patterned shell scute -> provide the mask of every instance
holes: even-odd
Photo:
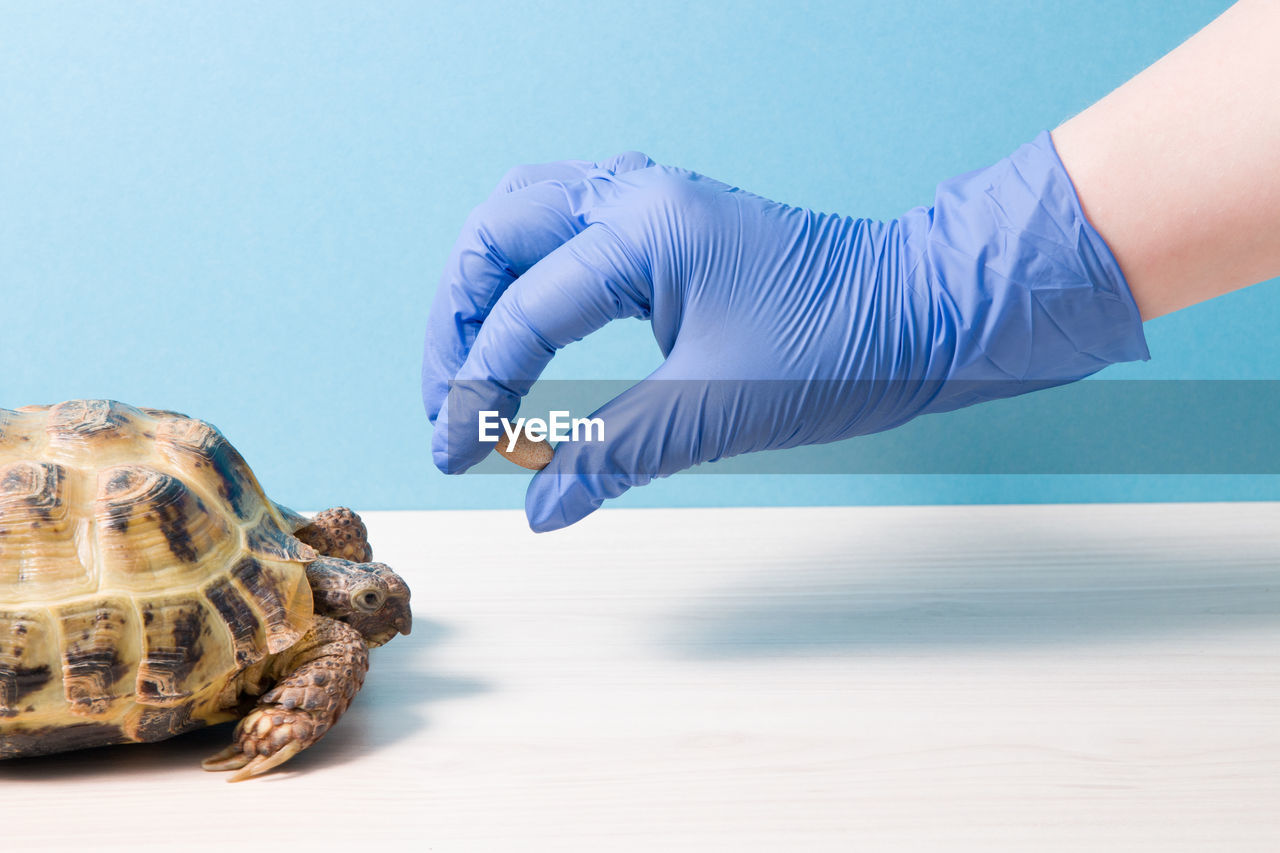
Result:
[[[58,463],[19,460],[7,463],[0,461],[0,587],[29,590],[32,595],[41,596],[61,590],[88,590],[94,583],[90,566],[86,565],[81,546],[80,525],[69,497],[68,469]]]
[[[312,600],[304,569],[316,552],[289,535],[292,528],[264,494],[244,460],[215,427],[172,411],[137,408],[105,400],[79,400],[12,411],[0,408],[0,721],[31,719],[24,726],[52,726],[84,732],[111,725],[127,739],[150,739],[213,718],[229,679],[237,672],[294,643],[312,622]]]

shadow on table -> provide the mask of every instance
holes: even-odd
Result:
[[[398,639],[372,651],[370,671],[360,693],[342,719],[323,740],[256,782],[331,768],[387,748],[429,725],[429,717],[423,712],[431,703],[487,691],[488,686],[480,681],[431,674],[422,667],[430,657],[429,648],[440,644],[449,634],[448,626],[415,616],[412,637]],[[189,766],[198,771],[201,760],[230,744],[235,723],[227,723],[190,732],[159,743],[112,746],[0,762],[0,780],[31,782],[54,782],[70,778],[110,777],[123,772],[171,771],[174,767]]]
[[[868,539],[865,532],[828,536],[819,548],[798,543],[794,553],[753,563],[750,581],[705,593],[664,621],[660,643],[677,656],[704,659],[854,653],[863,650],[951,649],[1132,642],[1163,636],[1202,636],[1262,628],[1280,629],[1280,534],[1264,529],[1162,531],[1141,542],[1141,531],[1094,540],[1056,525],[1022,519],[1017,527],[920,531],[898,520]]]

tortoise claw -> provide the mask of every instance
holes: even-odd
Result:
[[[250,762],[250,758],[241,753],[238,746],[232,744],[201,762],[201,767],[207,771],[222,771],[239,769]]]
[[[250,761],[227,781],[232,782],[239,782],[261,774],[287,761],[298,753],[302,749],[302,745],[296,741],[292,741],[274,754],[269,756],[258,755]]]

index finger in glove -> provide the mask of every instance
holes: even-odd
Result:
[[[646,272],[636,266],[633,255],[610,230],[598,225],[589,227],[545,257],[503,293],[479,331],[466,360],[448,386],[445,402],[438,414],[432,447],[434,463],[446,473],[461,473],[484,458],[493,447],[480,441],[481,418],[510,418],[556,351],[621,317],[646,316],[650,308],[650,286]]]
[[[586,226],[565,191],[565,182],[576,182],[595,176],[608,176],[652,165],[652,161],[637,152],[627,152],[602,162],[571,161],[518,168],[509,173],[490,198],[471,213],[445,264],[428,320],[422,367],[422,395],[427,414],[434,424],[448,391],[448,384],[465,360],[485,319],[511,282]]]

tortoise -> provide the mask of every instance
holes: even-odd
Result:
[[[328,509],[310,520],[269,500],[242,457],[213,425],[178,413],[102,400],[74,400],[55,405],[0,410],[0,758],[29,756],[108,744],[158,741],[198,727],[240,718],[230,746],[202,763],[207,770],[239,770],[229,781],[240,781],[283,763],[318,740],[344,713],[368,671],[368,650],[411,630],[410,589],[388,566],[374,562],[362,520],[347,508]]]

